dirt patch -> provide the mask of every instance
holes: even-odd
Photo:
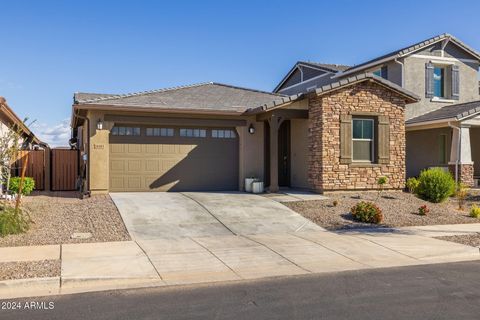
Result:
[[[101,242],[112,241],[122,241],[131,240],[117,209],[109,195],[100,195],[82,200],[78,198],[78,194],[72,193],[34,193],[23,200],[22,206],[30,215],[33,222],[27,232],[23,234],[11,235],[0,238],[0,247],[56,244],[69,243]],[[91,233],[92,237],[85,239],[71,239],[72,233]]]
[[[0,263],[0,281],[4,280],[19,279],[31,278],[52,277],[56,277],[60,276],[61,269],[61,265],[60,260],[43,260],[41,261],[11,262]]]
[[[479,247],[480,249],[480,233],[474,233],[472,234],[449,236],[436,237],[436,239],[444,240],[462,244],[475,247]]]
[[[473,193],[468,196],[465,207],[465,211],[458,210],[457,200],[452,198],[443,203],[436,204],[421,200],[412,194],[404,192],[384,192],[379,198],[377,192],[351,192],[349,193],[336,193],[328,195],[329,199],[324,200],[283,203],[288,207],[321,226],[330,230],[372,227],[391,227],[414,226],[445,224],[474,223],[480,222],[479,219],[471,218],[468,214],[468,210],[473,203],[479,204],[480,197],[478,193]],[[375,225],[357,222],[353,220],[350,212],[350,208],[361,200],[375,202],[382,210],[384,217],[383,223],[379,225]],[[425,216],[418,215],[418,208],[423,205],[427,205],[430,210],[429,214]],[[332,205],[337,200],[337,206]]]

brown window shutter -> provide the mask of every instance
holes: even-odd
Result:
[[[340,118],[340,164],[350,164],[352,161],[352,115],[341,115]]]
[[[390,157],[390,128],[389,117],[383,115],[378,117],[378,164],[388,164]]]

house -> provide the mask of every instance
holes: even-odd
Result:
[[[14,112],[7,103],[5,98],[0,96],[0,136],[4,136],[8,130],[14,129],[18,131],[23,139],[30,144],[41,144],[41,142],[33,133],[27,126]],[[25,147],[28,148],[27,144]]]
[[[276,192],[281,187],[301,188],[321,192],[340,190],[376,189],[378,177],[388,176],[387,189],[403,189],[406,176],[417,175],[422,168],[441,165],[457,171],[457,178],[463,181],[473,181],[473,161],[469,159],[464,145],[469,143],[468,127],[476,122],[470,116],[479,95],[477,74],[480,55],[451,35],[444,34],[355,66],[298,62],[271,93],[212,82],[129,94],[107,94],[75,93],[72,114],[73,142],[81,151],[88,188],[93,193],[133,191],[243,190],[245,177],[256,177],[264,181],[270,192]]]

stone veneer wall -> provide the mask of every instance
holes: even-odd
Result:
[[[459,170],[458,181],[464,184],[468,187],[473,187],[474,185],[474,165],[472,164],[459,164]],[[449,166],[449,170],[452,174],[454,178],[455,176],[455,165],[450,164]]]
[[[320,96],[313,94],[309,95],[309,117],[310,121],[309,132],[310,155],[309,164],[309,183],[316,192],[339,190],[370,189],[377,189],[377,179],[382,176],[388,177],[388,183],[384,188],[393,189],[403,189],[405,185],[405,123],[404,114],[405,98],[393,91],[371,81],[366,81]],[[388,116],[390,125],[389,135],[390,151],[389,162],[385,164],[359,165],[354,163],[340,164],[340,115],[353,113],[363,112],[374,113]]]

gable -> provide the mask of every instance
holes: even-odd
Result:
[[[310,80],[316,77],[331,73],[323,70],[321,70],[312,66],[308,66],[303,64],[297,63],[291,70],[284,80],[281,81],[279,86],[275,88],[274,92],[278,92],[282,90],[287,88],[305,81]]]
[[[446,57],[459,59],[472,60],[478,61],[478,58],[457,44],[453,42],[449,41],[445,47],[442,42],[438,42],[426,47],[421,50],[412,53],[411,55],[422,56],[429,56]],[[443,47],[443,53],[441,52]]]

